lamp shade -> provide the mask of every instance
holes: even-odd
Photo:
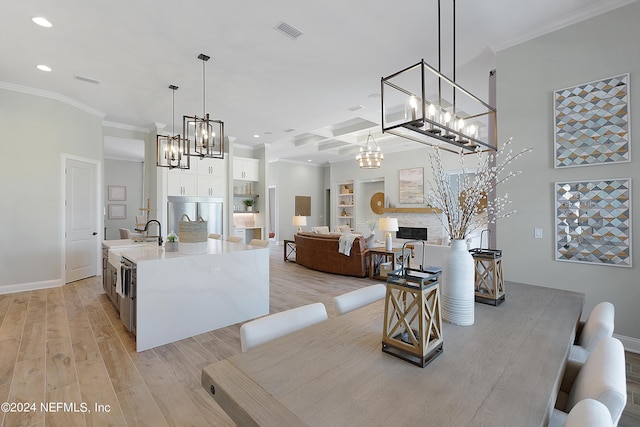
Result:
[[[306,220],[306,216],[295,215],[297,216],[293,216],[292,225],[299,226],[306,226],[307,224]]]
[[[379,230],[387,232],[398,231],[398,219],[396,218],[392,218],[384,217],[379,219]]]

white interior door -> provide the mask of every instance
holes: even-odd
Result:
[[[96,164],[66,158],[65,169],[65,193],[66,197],[65,204],[65,271],[66,283],[97,275],[97,247],[98,231],[96,210],[97,200],[96,190],[97,168]]]

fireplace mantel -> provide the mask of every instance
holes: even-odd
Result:
[[[434,214],[443,212],[440,209],[427,207],[428,208],[411,207],[413,208],[381,208],[382,213],[432,213]]]

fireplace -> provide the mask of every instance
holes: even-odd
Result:
[[[415,227],[397,227],[400,229],[396,233],[396,238],[400,239],[415,240],[427,240],[427,228]]]

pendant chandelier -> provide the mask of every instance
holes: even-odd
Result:
[[[157,166],[172,169],[190,169],[189,148],[188,141],[182,139],[180,135],[176,135],[174,130],[175,104],[175,92],[179,87],[171,84],[168,88],[172,90],[172,131],[171,136],[165,135],[157,135],[156,142]]]
[[[381,153],[380,148],[369,132],[366,143],[364,147],[360,147],[360,152],[356,155],[356,160],[360,168],[365,169],[375,169],[380,168],[382,162],[385,156]],[[370,144],[370,141],[373,141],[373,144]]]
[[[382,131],[386,132],[428,145],[437,146],[448,151],[467,153],[497,149],[496,120],[496,109],[462,87],[455,81],[456,33],[455,20],[455,0],[452,0],[453,20],[453,80],[441,73],[441,4],[438,0],[438,65],[436,69],[423,60],[387,77],[381,78],[382,108]]]
[[[185,150],[184,154],[188,156],[197,156],[201,158],[209,158],[224,159],[224,125],[223,121],[210,119],[208,113],[206,113],[206,78],[205,74],[206,62],[211,58],[205,54],[201,54],[197,57],[202,61],[203,71],[203,116],[183,116],[183,131],[184,137],[188,144],[193,143],[193,151],[189,153]]]

